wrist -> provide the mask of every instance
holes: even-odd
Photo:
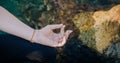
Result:
[[[37,42],[37,38],[38,30],[35,30],[34,28],[34,30],[31,37],[30,42],[34,43]]]

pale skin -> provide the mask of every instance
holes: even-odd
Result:
[[[26,40],[30,41],[32,37],[33,35],[33,37],[32,41],[33,39],[34,43],[36,43],[52,47],[60,47],[64,46],[65,42],[66,43],[69,36],[72,31],[73,30],[66,30],[66,32],[64,31],[65,25],[61,24],[58,24],[48,25],[39,30],[36,30],[35,35],[34,33],[34,37],[33,34],[33,33],[35,29],[32,28],[25,24],[21,21],[18,19],[13,15],[1,6],[0,7],[0,30],[1,30],[8,33],[22,38]],[[60,29],[60,33],[54,33],[53,30],[56,29]]]

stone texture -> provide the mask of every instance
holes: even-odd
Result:
[[[107,11],[99,11],[94,13],[93,18],[94,18],[96,22],[95,21],[94,27],[96,32],[95,33],[96,47],[99,52],[103,52],[104,48],[105,49],[114,42],[116,42],[120,41],[119,30],[120,30],[119,17],[120,19],[119,13],[120,15],[119,11],[120,13],[120,5],[116,5],[118,6],[115,6],[109,10]]]
[[[116,42],[118,43],[113,43],[112,45],[108,46],[108,47],[105,51],[104,49],[104,53],[102,53],[108,57],[120,58],[120,42]]]
[[[74,17],[72,20],[76,26],[79,30],[80,34],[79,35],[79,39],[82,40],[83,44],[86,45],[91,48],[95,48],[95,32],[93,26],[95,22],[96,21],[92,18],[93,12],[87,12],[81,11],[80,13],[75,16]]]
[[[79,37],[83,42],[83,44],[88,46],[89,47],[94,49],[101,53],[103,53],[104,50],[113,43],[118,42],[120,41],[120,35],[119,37],[120,27],[120,23],[119,25],[120,18],[119,16],[120,12],[119,14],[120,10],[120,5],[117,5],[113,7],[110,10],[104,11],[88,12],[81,12],[74,17],[73,20],[73,21],[76,26],[80,31],[80,33]]]

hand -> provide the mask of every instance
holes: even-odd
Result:
[[[41,44],[46,45],[52,47],[59,47],[63,46],[66,42],[69,36],[72,31],[73,30],[66,30],[68,31],[64,32],[65,25],[61,24],[56,24],[52,25],[48,25],[40,30],[37,31],[35,37],[35,42]],[[54,33],[53,30],[56,29],[60,29],[60,33]]]

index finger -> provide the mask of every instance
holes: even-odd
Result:
[[[65,32],[65,25],[63,25],[60,30],[60,36],[63,37]]]
[[[62,27],[64,25],[62,24],[55,24],[51,25],[49,25],[47,26],[51,29],[57,29]]]

